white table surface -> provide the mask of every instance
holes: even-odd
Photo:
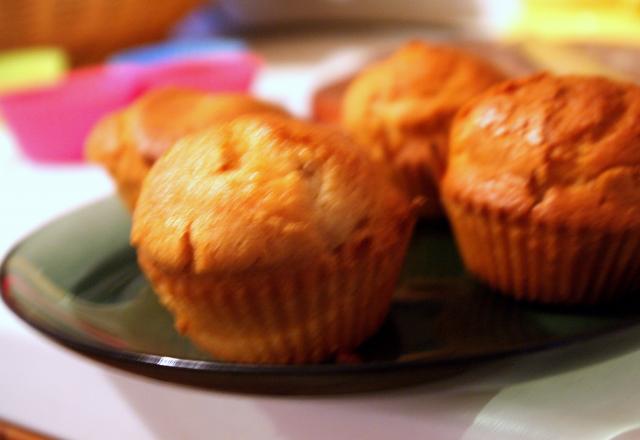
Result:
[[[384,392],[328,397],[266,397],[229,394],[180,386],[141,377],[101,365],[53,343],[16,318],[4,305],[0,305],[0,417],[58,437],[73,439],[306,439],[495,439],[579,439],[640,438],[640,331],[629,331],[612,338],[498,362],[469,373],[440,382]],[[101,170],[89,165],[37,165],[24,160],[5,132],[0,130],[0,253],[4,255],[11,245],[48,220],[112,192],[112,184]],[[347,42],[341,37],[305,41],[275,40],[255,46],[264,55],[268,65],[254,87],[258,94],[278,100],[300,114],[305,114],[308,92],[323,78],[347,70],[368,51],[393,44],[407,36],[398,34],[393,38],[358,37]]]

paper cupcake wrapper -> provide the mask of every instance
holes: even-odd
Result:
[[[496,290],[521,300],[549,303],[576,304],[589,304],[608,301],[634,290],[640,285],[640,231],[607,231],[535,222],[524,218],[514,219],[502,212],[468,202],[450,201],[445,203],[463,261],[470,272]]]
[[[353,349],[376,331],[385,318],[403,261],[410,232],[410,227],[407,236],[391,249],[375,253],[357,246],[341,250],[334,258],[298,270],[285,268],[233,277],[195,276],[191,275],[173,276],[164,274],[142,256],[140,262],[164,304],[174,314],[177,329],[188,337],[197,345],[217,358],[241,363],[306,363],[319,362],[336,353]]]

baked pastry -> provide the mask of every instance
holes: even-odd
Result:
[[[86,154],[89,160],[102,164],[115,180],[119,194],[131,211],[135,207],[142,182],[153,163],[180,137],[211,125],[227,121],[241,115],[256,113],[270,113],[285,114],[284,110],[272,104],[264,102],[243,94],[219,94],[215,95],[197,91],[177,88],[164,88],[149,92],[124,110],[111,114],[102,119],[92,131],[87,141]]]
[[[257,363],[304,363],[321,361],[339,350],[350,350],[376,331],[385,318],[414,222],[411,204],[403,193],[387,178],[383,168],[369,159],[366,153],[336,130],[274,115],[247,116],[180,140],[149,172],[134,214],[131,239],[138,252],[139,263],[165,305],[175,316],[177,329],[215,357],[229,361]]]
[[[312,97],[311,107],[312,119],[318,122],[339,125],[341,121],[341,110],[343,98],[345,93],[348,88],[352,78],[346,78],[329,84],[321,88],[314,93]]]
[[[448,167],[442,183],[443,199],[464,261],[469,271],[497,290],[520,299],[550,303],[591,303],[612,298],[638,287],[640,279],[640,97],[640,87],[627,83],[620,83],[600,77],[565,76],[538,74],[496,86],[464,107],[458,115],[452,129]]]
[[[441,215],[438,190],[438,182],[444,170],[450,123],[457,110],[468,100],[504,78],[503,74],[490,64],[457,48],[430,45],[416,40],[405,45],[389,57],[367,68],[351,82],[343,101],[342,120],[344,127],[362,144],[369,147],[373,156],[390,164],[395,171],[401,185],[410,196],[425,198],[421,214],[427,218]]]

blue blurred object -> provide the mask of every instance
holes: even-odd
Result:
[[[177,39],[155,44],[136,47],[113,55],[109,60],[110,63],[125,63],[148,64],[171,60],[203,57],[209,55],[224,52],[241,52],[247,49],[246,44],[242,41],[237,39],[219,38],[209,38],[207,39]]]
[[[210,38],[228,33],[234,29],[233,19],[226,14],[222,8],[216,5],[205,5],[193,11],[177,23],[170,34],[171,38],[188,38],[195,39]]]

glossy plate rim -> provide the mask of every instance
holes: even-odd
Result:
[[[97,342],[92,344],[81,341],[63,332],[56,332],[37,320],[31,319],[12,298],[8,284],[5,279],[8,271],[7,266],[13,256],[26,241],[50,226],[93,205],[116,197],[112,196],[93,200],[53,217],[18,240],[5,255],[0,266],[0,296],[9,310],[23,322],[56,343],[73,351],[109,365],[139,367],[150,369],[179,370],[201,374],[221,374],[248,375],[263,374],[281,376],[295,375],[326,376],[343,374],[374,373],[478,363],[551,350],[611,335],[640,325],[640,320],[620,320],[604,328],[598,328],[578,334],[560,337],[551,341],[539,341],[527,346],[513,347],[502,347],[492,351],[474,354],[451,354],[443,358],[418,357],[405,360],[381,360],[358,363],[281,364],[257,364],[235,363],[212,360],[204,360],[190,359],[124,350]]]

